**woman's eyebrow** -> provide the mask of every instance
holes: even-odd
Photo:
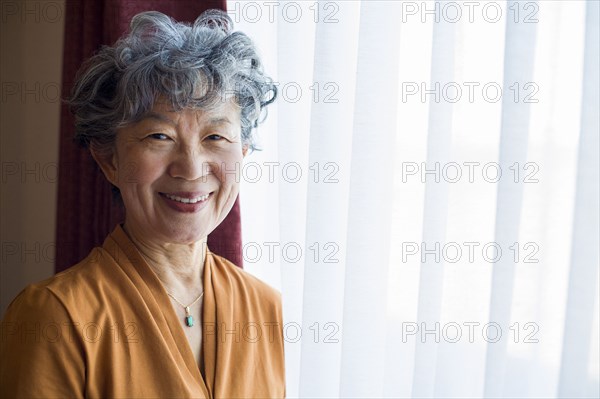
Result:
[[[155,112],[150,112],[144,116],[143,120],[149,119],[153,119],[170,124],[170,125],[175,126],[178,124],[170,118],[165,115]],[[207,125],[211,125],[232,124],[228,117],[215,117],[209,119],[206,123]]]
[[[173,120],[166,116],[162,114],[154,112],[151,112],[144,116],[143,120],[150,119],[154,119],[163,122],[167,123],[173,126],[176,126],[176,124]]]
[[[231,121],[226,117],[219,117],[215,118],[211,118],[208,122],[209,125],[217,125],[225,123],[230,124],[231,124]]]

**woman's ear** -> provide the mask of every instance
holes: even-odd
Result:
[[[108,181],[115,186],[119,188],[118,181],[118,164],[117,160],[116,151],[112,150],[108,151],[104,150],[100,150],[91,145],[90,150],[92,156],[101,169]]]
[[[245,157],[247,155],[248,147],[247,145],[244,145],[242,149],[243,157]]]

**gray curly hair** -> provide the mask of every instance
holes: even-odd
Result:
[[[113,148],[117,129],[140,120],[150,111],[159,97],[171,103],[174,111],[179,111],[185,108],[198,108],[209,109],[228,99],[234,98],[241,111],[242,143],[252,150],[257,149],[252,131],[266,116],[266,106],[273,102],[277,95],[277,89],[272,80],[264,74],[262,64],[251,39],[242,32],[233,32],[233,21],[224,11],[208,10],[200,15],[192,25],[176,22],[162,13],[153,11],[137,14],[131,21],[129,34],[118,40],[114,46],[105,46],[84,65],[79,73],[68,102],[75,117],[75,140],[85,148],[93,147],[98,150],[109,150]]]

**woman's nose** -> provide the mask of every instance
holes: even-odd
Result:
[[[169,167],[169,173],[172,177],[184,179],[190,181],[203,180],[212,172],[211,163],[209,157],[201,151],[187,149],[187,150],[179,152]]]

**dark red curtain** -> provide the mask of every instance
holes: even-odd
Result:
[[[74,119],[64,104],[61,109],[61,135],[60,140],[55,272],[59,272],[75,264],[86,256],[94,246],[101,245],[106,236],[123,218],[123,212],[113,199],[110,186],[87,150],[80,149],[74,142]],[[226,10],[226,0],[68,0],[65,6],[65,32],[63,62],[63,98],[67,97],[71,90],[74,78],[81,64],[104,44],[113,44],[128,28],[130,19],[139,12],[153,10],[162,12],[179,21],[191,22],[204,10],[214,8]],[[232,211],[219,227],[208,237],[209,249],[242,267],[241,223],[238,198]]]

